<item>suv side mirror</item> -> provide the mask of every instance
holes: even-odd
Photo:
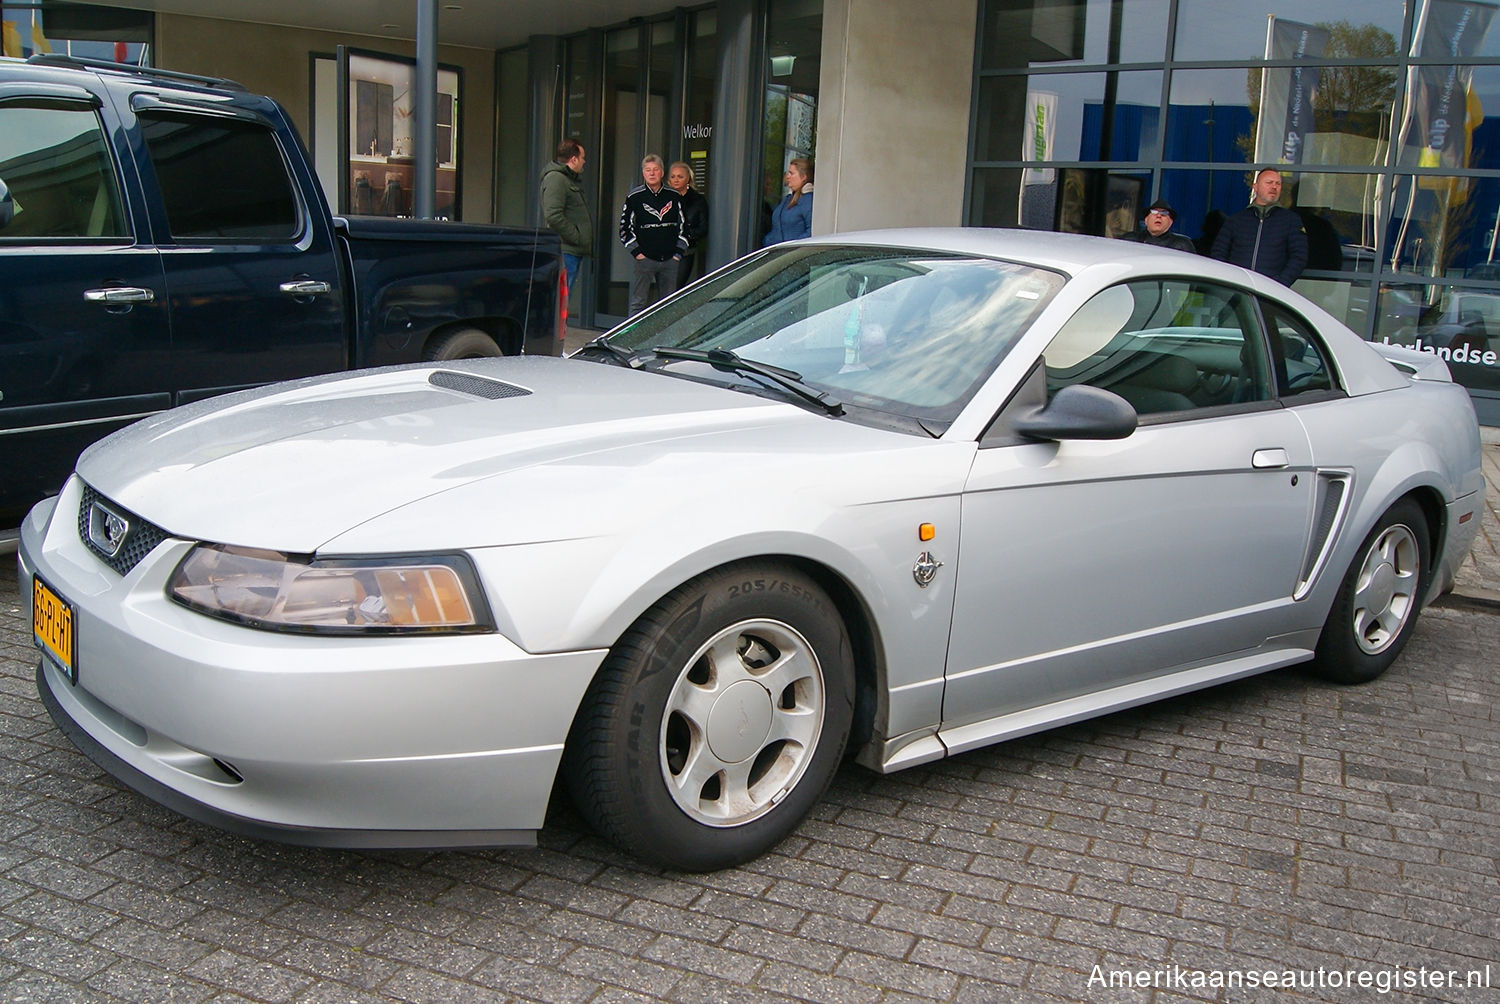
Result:
[[[1034,413],[1017,418],[1012,425],[1013,430],[1032,439],[1054,440],[1081,439],[1105,440],[1127,438],[1138,426],[1138,416],[1135,410],[1125,399],[1110,391],[1082,384],[1076,384],[1061,388],[1047,405]]]
[[[0,179],[0,228],[7,227],[14,215],[15,205],[13,197],[3,179]]]

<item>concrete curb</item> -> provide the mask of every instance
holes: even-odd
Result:
[[[1494,614],[1500,614],[1500,594],[1479,590],[1470,590],[1463,592],[1452,592],[1439,597],[1432,602],[1432,606]]]

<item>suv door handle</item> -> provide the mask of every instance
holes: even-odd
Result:
[[[1265,469],[1284,468],[1289,466],[1289,458],[1287,452],[1284,448],[1268,448],[1254,451],[1252,458],[1252,467],[1258,469]]]
[[[293,297],[310,297],[328,293],[332,289],[329,282],[309,279],[301,279],[280,283],[279,291]]]
[[[155,295],[153,290],[139,287],[109,287],[111,288],[92,289],[84,291],[83,298],[86,302],[103,303],[107,305],[122,304],[147,303],[154,302]]]

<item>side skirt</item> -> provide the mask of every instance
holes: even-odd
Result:
[[[939,730],[935,735],[902,737],[885,743],[878,764],[862,756],[860,762],[886,773],[1012,739],[1311,660],[1315,654],[1311,648],[1278,647],[1195,668],[1047,704],[955,728]]]

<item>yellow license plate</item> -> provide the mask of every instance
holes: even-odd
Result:
[[[75,621],[72,607],[40,579],[34,577],[32,585],[34,641],[41,649],[52,657],[67,674],[71,682],[77,683]]]

